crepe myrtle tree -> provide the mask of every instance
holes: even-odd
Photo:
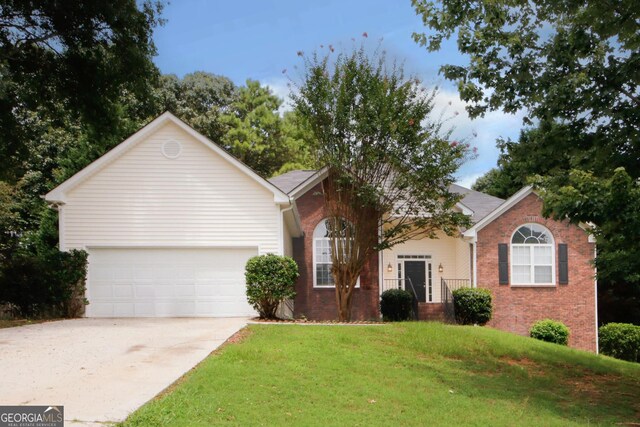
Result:
[[[443,132],[441,122],[431,119],[435,93],[426,89],[417,78],[405,75],[402,66],[387,60],[384,52],[379,49],[369,54],[363,46],[337,55],[331,45],[326,55],[316,52],[310,55],[298,52],[305,64],[301,82],[293,82],[292,100],[296,113],[307,122],[314,135],[314,151],[318,165],[326,167],[327,175],[321,185],[327,217],[327,236],[329,240],[339,321],[350,321],[354,290],[359,276],[373,253],[415,238],[435,238],[439,229],[451,236],[457,233],[460,226],[468,224],[468,218],[454,209],[460,197],[448,190],[454,173],[469,154],[469,145],[449,141],[450,132]]]

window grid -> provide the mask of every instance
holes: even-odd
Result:
[[[315,276],[315,287],[335,287],[333,276],[331,273],[332,260],[331,259],[331,246],[328,238],[315,238],[314,241],[315,254],[314,252]]]
[[[512,284],[517,285],[533,284],[538,285],[554,285],[554,259],[553,242],[551,234],[544,228],[536,224],[528,224],[520,227],[513,235],[511,242],[511,277]]]
[[[330,238],[328,235],[327,219],[324,219],[319,222],[314,231],[313,246],[313,286],[320,288],[332,288],[336,286],[331,272],[332,262],[332,251]],[[360,288],[360,278],[358,278],[355,287]]]

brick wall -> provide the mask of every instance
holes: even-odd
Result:
[[[337,313],[335,293],[335,288],[313,288],[313,231],[320,221],[326,217],[323,195],[318,194],[321,190],[318,185],[296,200],[298,210],[300,215],[304,237],[294,239],[293,248],[294,258],[298,264],[300,273],[296,286],[296,296],[294,306],[294,317],[298,318],[303,316],[312,320],[334,320],[338,317]],[[371,320],[379,318],[379,308],[378,255],[374,253],[366,265],[360,278],[360,288],[354,290],[352,313],[352,320]]]
[[[594,255],[594,244],[588,242],[588,235],[580,228],[567,222],[560,222],[541,217],[542,201],[533,192],[498,218],[478,232],[477,251],[477,266],[478,286],[490,289],[493,295],[494,307],[494,314],[489,326],[527,336],[532,324],[538,320],[549,318],[560,321],[567,325],[571,331],[569,342],[570,346],[590,351],[596,351],[597,332],[595,322],[595,310],[594,269],[590,262]],[[556,250],[555,254],[556,282],[558,278],[557,245],[564,242],[568,245],[569,265],[569,284],[552,287],[522,287],[507,285],[499,285],[498,268],[498,243],[510,243],[511,234],[524,223],[538,223],[550,230],[553,235]],[[509,263],[512,255],[509,250]]]

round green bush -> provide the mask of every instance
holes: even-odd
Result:
[[[384,321],[403,321],[411,319],[413,312],[412,304],[413,300],[412,295],[407,291],[402,289],[391,289],[383,292],[381,296],[380,308]]]
[[[492,298],[491,293],[488,289],[480,288],[460,288],[452,292],[453,298],[455,317],[457,323],[465,325],[471,325],[476,324],[482,326],[486,324],[492,317]]]
[[[640,326],[623,323],[609,323],[599,328],[599,349],[601,353],[616,358],[633,362],[640,362]]]
[[[549,319],[545,319],[535,322],[532,326],[529,333],[531,337],[543,341],[563,345],[567,345],[570,331],[568,327],[561,322]]]
[[[280,256],[273,254],[265,254],[267,255],[256,256],[249,259],[245,267],[246,291],[248,301],[258,312],[261,318],[270,319],[276,318],[276,312],[279,305],[283,300],[295,297],[295,281],[299,275],[297,263],[291,258],[286,256]]]

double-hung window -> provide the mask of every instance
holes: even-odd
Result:
[[[319,222],[314,230],[313,237],[313,281],[314,287],[334,287],[335,285],[333,274],[331,273],[333,263],[332,258],[331,236],[330,233],[331,227],[330,220],[325,218]],[[339,238],[346,238],[347,232],[347,228],[352,226],[345,220],[341,220],[338,225],[336,232]]]
[[[555,280],[554,249],[553,238],[549,230],[538,224],[525,224],[517,229],[514,233],[511,240],[511,283],[514,285],[555,285]]]

